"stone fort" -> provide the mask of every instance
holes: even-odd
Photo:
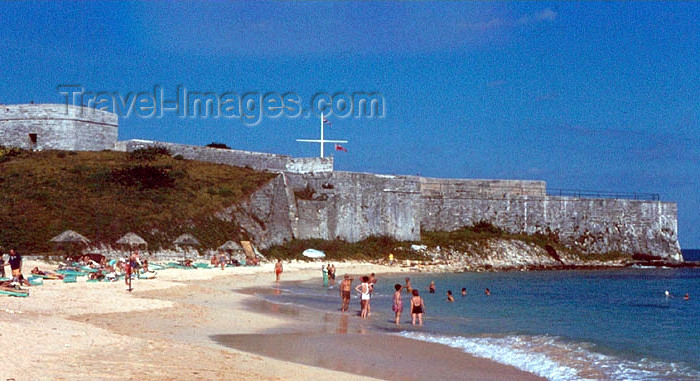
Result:
[[[448,179],[333,171],[333,158],[296,158],[282,155],[142,140],[118,141],[118,119],[117,114],[74,106],[48,104],[0,105],[0,145],[40,150],[45,149],[98,151],[103,150],[131,151],[150,146],[161,146],[186,159],[219,163],[278,173],[275,178],[256,192],[245,202],[220,212],[217,217],[229,221],[235,219],[253,238],[260,247],[267,247],[295,238],[343,239],[352,243],[371,236],[389,236],[399,240],[420,241],[420,231],[452,231],[484,220],[510,232],[557,234],[561,243],[587,253],[619,252],[657,256],[669,260],[682,260],[677,234],[677,205],[649,195],[626,195],[549,192],[544,181],[512,180]]]

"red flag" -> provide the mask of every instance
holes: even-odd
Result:
[[[336,150],[339,151],[348,152],[347,149],[338,144],[336,144],[335,147]]]

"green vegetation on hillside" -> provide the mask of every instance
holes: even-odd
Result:
[[[74,230],[88,237],[94,243],[111,245],[125,233],[132,231],[144,238],[152,249],[173,247],[171,243],[179,234],[190,233],[197,237],[204,248],[216,247],[226,241],[246,238],[235,222],[226,223],[213,217],[217,211],[237,203],[272,179],[275,175],[232,166],[174,159],[165,148],[137,150],[131,154],[111,151],[95,152],[49,151],[36,152],[0,148],[0,245],[6,249],[16,247],[24,254],[44,254],[52,252],[56,247],[48,240],[66,230]]]

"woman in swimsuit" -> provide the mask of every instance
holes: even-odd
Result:
[[[419,295],[418,290],[412,290],[411,304],[412,324],[415,325],[416,323],[416,319],[418,319],[420,325],[422,325],[422,317],[425,312],[424,301]]]
[[[354,289],[361,294],[361,318],[365,318],[368,316],[368,312],[370,300],[370,291],[369,276],[362,276],[362,283]]]
[[[396,289],[393,299],[393,304],[392,309],[395,313],[395,321],[396,325],[399,325],[400,321],[400,317],[403,310],[402,299],[401,291],[402,287],[400,284],[395,284],[395,291]]]

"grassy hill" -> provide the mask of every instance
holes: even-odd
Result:
[[[6,250],[16,248],[25,254],[48,254],[57,247],[48,240],[65,230],[74,230],[86,236],[94,243],[112,244],[125,233],[132,231],[144,238],[152,249],[172,247],[171,243],[179,234],[190,233],[200,240],[203,248],[215,247],[228,240],[246,238],[234,221],[229,223],[212,218],[215,212],[236,203],[272,179],[275,175],[242,168],[173,158],[164,149],[147,149],[129,153],[105,151],[101,152],[46,151],[31,152],[14,149],[0,149],[0,245]]]

